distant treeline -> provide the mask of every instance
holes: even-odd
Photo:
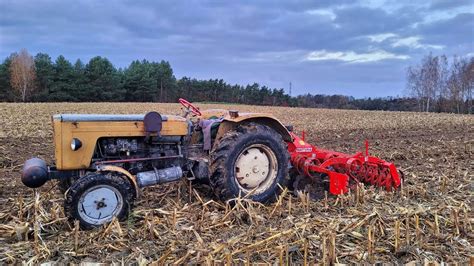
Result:
[[[116,68],[107,58],[98,56],[93,58],[86,64],[79,59],[72,63],[63,56],[59,56],[53,61],[49,55],[44,53],[39,53],[33,57],[24,49],[18,53],[14,53],[3,61],[0,66],[0,101],[13,102],[23,101],[28,102],[118,102],[122,101],[131,102],[176,102],[179,97],[198,102],[220,102],[257,105],[327,108],[402,111],[419,111],[419,101],[416,97],[394,98],[395,97],[357,99],[351,96],[337,95],[316,95],[308,94],[291,97],[282,89],[272,89],[255,83],[244,86],[240,85],[231,85],[221,79],[199,80],[187,77],[176,79],[171,66],[168,61],[152,62],[146,60],[134,61],[126,68]]]
[[[410,94],[417,99],[419,111],[432,112],[440,112],[473,113],[474,69],[474,57],[453,57],[450,63],[446,55],[437,56],[433,56],[431,53],[422,59],[420,65],[410,66],[407,70],[407,89]]]

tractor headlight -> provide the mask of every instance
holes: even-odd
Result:
[[[73,138],[71,142],[71,148],[74,152],[75,151],[82,147],[82,143],[79,139],[75,138]]]

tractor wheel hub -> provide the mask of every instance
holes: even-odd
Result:
[[[254,173],[258,173],[259,171],[259,170],[258,166],[254,166],[252,169],[253,174]]]
[[[271,182],[277,175],[277,163],[276,156],[270,148],[262,144],[255,144],[244,149],[238,157],[235,164],[235,172],[238,183],[245,192],[256,188],[257,191],[264,189],[266,189]]]
[[[107,185],[99,185],[90,188],[83,193],[80,198],[78,205],[79,214],[81,217],[83,219],[89,223],[94,224],[101,224],[105,221],[111,219],[111,217],[116,216],[122,207],[123,203],[123,199],[121,195],[118,190],[114,187]]]

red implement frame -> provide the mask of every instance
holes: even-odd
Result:
[[[293,142],[288,143],[288,151],[290,152],[292,165],[300,174],[310,179],[321,178],[321,174],[326,174],[329,178],[329,192],[336,195],[345,193],[350,189],[350,184],[356,184],[360,182],[380,187],[384,187],[388,191],[399,187],[401,183],[400,177],[394,164],[368,155],[368,140],[365,144],[365,153],[360,152],[352,155],[321,149],[309,144],[304,141],[304,131],[301,139],[295,134],[290,132],[293,138]]]

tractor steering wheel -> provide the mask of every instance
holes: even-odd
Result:
[[[188,110],[192,112],[193,114],[197,116],[201,116],[201,114],[200,110],[188,101],[186,99],[180,98],[179,98],[179,103]]]

